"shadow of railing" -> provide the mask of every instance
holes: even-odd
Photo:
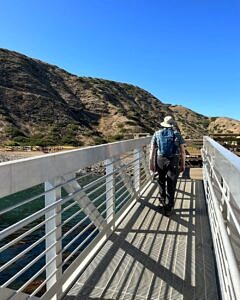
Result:
[[[159,204],[156,193],[156,184],[153,185],[146,196],[139,199],[130,218],[124,220],[125,226],[120,225],[108,240],[109,247],[105,248],[101,255],[101,259],[94,263],[94,269],[88,270],[88,274],[80,278],[77,286],[73,289],[74,295],[69,295],[65,299],[126,299],[135,299],[139,297],[146,299],[168,299],[171,295],[174,299],[180,295],[185,299],[192,299],[196,297],[200,299],[218,299],[216,284],[216,277],[212,249],[211,239],[208,224],[205,205],[202,192],[202,181],[181,178],[178,183],[174,213],[170,218],[165,217]]]

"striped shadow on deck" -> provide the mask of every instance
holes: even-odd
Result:
[[[163,210],[159,208],[157,183],[153,181],[143,197],[139,199],[131,211],[108,240],[87,268],[67,295],[65,300],[106,299],[138,300],[145,299],[218,299],[217,282],[212,249],[212,244],[201,180],[185,179],[181,178],[178,182],[174,212],[170,218],[163,215]]]

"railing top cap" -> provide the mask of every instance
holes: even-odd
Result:
[[[80,169],[96,164],[110,158],[118,157],[125,153],[136,149],[140,149],[145,145],[149,144],[151,137],[145,137],[143,138],[127,140],[108,144],[86,147],[57,153],[47,154],[36,157],[23,159],[2,163],[0,165],[0,197],[4,196],[53,179],[57,177],[64,176],[67,174],[74,173]]]
[[[90,151],[88,152],[97,151],[101,151],[103,150],[107,152],[107,155],[111,156],[111,149],[119,149],[119,152],[124,152],[127,145],[132,145],[127,149],[130,150],[134,148],[134,147],[141,146],[148,143],[150,141],[150,137],[139,137],[141,138],[125,140],[111,143],[98,145],[88,146],[75,149],[45,154],[40,155],[33,157],[23,158],[9,161],[0,163],[0,167],[6,165],[18,164],[22,162],[32,161],[40,159],[47,159],[55,157],[64,158],[65,155],[69,156],[70,155],[79,154],[82,152]]]
[[[225,158],[240,172],[240,158],[235,154],[224,147],[214,140],[208,136],[204,136],[204,141],[206,141],[213,147]]]

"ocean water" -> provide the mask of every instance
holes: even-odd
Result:
[[[44,208],[45,202],[44,196],[40,196],[30,203],[23,205],[0,216],[0,231],[20,221],[24,218]],[[0,253],[0,267],[15,258],[29,247],[33,246],[35,242],[42,238],[45,234],[45,226],[43,225],[25,237],[15,243],[10,247]],[[0,285],[4,283],[21,270],[36,257],[40,256],[45,249],[45,239],[22,256],[7,268],[0,273]],[[18,203],[24,200],[40,194],[44,192],[44,185],[41,184],[24,191],[19,192],[10,196],[0,199],[0,211]],[[7,287],[14,289],[18,289],[25,282],[33,277],[35,273],[45,265],[45,255],[43,255],[33,266],[29,268],[13,282]],[[96,226],[92,225],[83,233],[62,253],[63,261],[75,250],[77,246],[81,243],[95,230]],[[44,216],[27,225],[20,230],[0,241],[0,248],[30,229],[44,221]],[[63,248],[79,234],[91,221],[87,218],[85,221],[61,241]],[[62,223],[71,216],[79,211],[79,206],[73,199],[62,205],[63,211],[68,205],[73,204],[71,208],[62,213]],[[87,216],[82,212],[77,216],[72,218],[69,222],[62,226],[62,235],[66,233],[74,226]],[[96,231],[87,242],[83,244],[81,248],[76,252],[62,268],[64,272],[67,268],[94,238],[98,233],[97,229]],[[45,272],[42,272],[34,281],[30,286],[26,288],[25,292],[32,292],[33,286],[45,279]],[[101,186],[102,182],[98,183],[100,188],[89,196],[92,201],[98,196],[104,194],[106,188]],[[92,181],[100,177],[99,175],[92,175],[84,177],[79,183],[83,186]],[[97,206],[104,202],[106,197],[102,195],[95,204]],[[117,189],[121,190],[123,183],[116,182]],[[68,195],[62,188],[62,198]],[[103,212],[106,208],[103,204],[99,212]],[[125,187],[121,192],[127,191]],[[120,194],[116,192],[118,198]],[[119,201],[122,201],[120,196]]]
[[[1,215],[0,218],[0,231],[5,229],[20,221],[26,217],[31,215],[43,208],[44,208],[45,202],[44,196],[39,196],[32,202],[19,207]],[[33,246],[35,242],[42,238],[45,234],[45,225],[43,225],[28,235],[24,237],[5,250],[0,253],[0,267],[15,258],[29,247]],[[21,270],[36,257],[41,256],[41,254],[45,249],[45,240],[44,240],[35,246],[22,257],[18,259],[12,264],[0,273],[0,285],[4,283]],[[0,199],[0,211],[27,199],[40,194],[44,192],[44,185],[41,184],[34,187]],[[45,255],[43,255],[36,263],[20,276],[14,282],[10,284],[9,288],[17,289],[25,282],[29,279],[40,269],[45,265]],[[25,232],[44,221],[44,215],[36,220],[28,224],[10,236],[0,241],[0,247],[2,247]],[[63,252],[63,258],[65,259],[79,244],[83,242],[90,233],[96,228],[92,224],[67,250]],[[62,247],[64,247],[78,234],[88,225],[90,224],[90,220],[87,218],[83,223],[74,230],[66,237],[61,240]],[[71,208],[63,212],[61,217],[63,222],[79,210],[79,206],[73,199],[62,205],[62,209],[66,208],[67,205],[74,204]],[[72,219],[66,224],[62,226],[62,230],[63,234],[67,232],[86,216],[83,212]],[[63,272],[82,250],[88,245],[98,232],[96,232],[89,241],[85,243],[69,261],[68,263],[63,265]],[[40,283],[45,277],[45,272],[41,273],[36,280]],[[63,199],[67,195],[63,188],[62,191],[62,195]],[[103,202],[103,199],[98,200]]]

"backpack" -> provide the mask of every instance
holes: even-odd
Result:
[[[160,141],[160,146],[159,150],[161,155],[163,156],[170,157],[176,154],[177,150],[177,147],[175,141],[176,137],[172,128],[165,128],[160,131],[160,138],[159,143]]]

